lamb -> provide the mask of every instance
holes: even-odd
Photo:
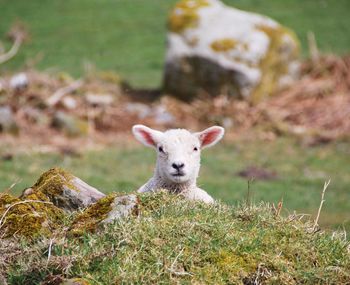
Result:
[[[138,192],[156,191],[161,189],[165,189],[172,193],[180,194],[191,200],[198,200],[207,203],[213,203],[214,199],[205,191],[197,187],[196,182],[199,173],[200,165],[200,154],[202,149],[212,146],[218,142],[224,136],[224,128],[217,126],[213,126],[201,132],[192,133],[185,129],[173,129],[163,132],[152,129],[143,125],[136,125],[131,129],[136,139],[145,145],[156,149],[157,153],[157,161],[153,177],[145,184],[138,189]]]

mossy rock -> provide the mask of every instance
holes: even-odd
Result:
[[[299,62],[299,42],[294,32],[265,16],[239,10],[225,5],[220,0],[182,0],[175,5],[169,17],[169,31],[163,87],[165,93],[173,95],[178,98],[189,101],[202,94],[212,96],[225,95],[248,100],[254,103],[262,100],[275,94],[279,89],[288,85],[298,78]]]
[[[32,187],[25,189],[19,198],[14,197],[6,193],[0,193],[0,237],[12,237],[16,236],[34,239],[40,236],[49,236],[56,230],[61,229],[66,222],[70,213],[78,209],[84,208],[94,203],[105,196],[105,195],[76,177],[60,168],[53,168],[42,174],[38,180]]]
[[[22,236],[31,239],[33,239],[39,236],[49,236],[53,231],[61,226],[63,222],[65,214],[62,210],[56,207],[47,199],[42,199],[36,196],[32,196],[31,198],[22,200],[5,193],[0,193],[0,236],[4,238],[16,236]]]
[[[102,225],[111,223],[117,220],[122,218],[133,214],[136,215],[138,214],[138,207],[139,201],[136,195],[132,194],[128,195],[124,195],[115,193],[113,193],[99,200],[94,204],[87,208],[76,216],[70,228],[69,233],[75,236],[79,236],[87,232],[92,232],[96,231],[98,227]]]
[[[39,199],[45,201],[51,201],[56,206],[66,211],[70,212],[80,208],[84,208],[95,202],[106,195],[104,194],[63,169],[57,168],[52,168],[41,175],[37,182],[32,187],[25,190],[20,198],[33,199]]]

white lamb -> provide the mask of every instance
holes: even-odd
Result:
[[[200,167],[200,154],[202,149],[209,147],[217,143],[224,136],[224,131],[223,127],[213,126],[201,132],[195,133],[191,133],[187,130],[183,129],[174,129],[163,132],[152,129],[142,125],[135,125],[132,129],[134,136],[142,143],[147,146],[157,149],[157,162],[154,174],[152,178],[137,191],[141,192],[156,191],[160,189],[165,189],[170,192],[180,194],[189,199],[202,201],[206,203],[213,203],[214,199],[205,191],[196,186],[196,182]]]

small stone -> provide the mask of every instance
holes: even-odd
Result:
[[[29,82],[27,75],[24,73],[19,73],[11,77],[10,82],[10,87],[15,90],[22,90],[26,88],[28,86]]]
[[[0,132],[5,132],[13,134],[18,134],[19,130],[18,126],[15,120],[14,115],[10,107],[8,106],[0,106]]]
[[[174,123],[175,119],[175,118],[171,113],[167,111],[166,107],[162,106],[159,106],[155,108],[154,113],[154,118],[156,123],[159,124],[169,124]]]
[[[233,127],[234,123],[233,124],[233,119],[229,117],[224,117],[222,121],[222,126],[226,129],[231,129]]]
[[[97,94],[89,93],[85,95],[86,101],[90,104],[94,106],[107,106],[113,103],[114,99],[114,98],[112,95],[108,94]]]
[[[5,85],[4,82],[0,79],[0,94],[5,90],[5,86],[4,88]]]
[[[57,111],[54,115],[52,122],[52,126],[60,130],[64,131],[67,135],[72,136],[77,136],[84,135],[88,134],[89,126],[88,128],[88,123],[85,121],[70,115],[61,111]]]
[[[111,209],[109,213],[108,212],[108,217],[101,222],[107,224],[127,216],[134,212],[137,207],[138,203],[138,200],[136,195],[130,194],[132,195],[128,195],[117,197],[116,197],[111,205]]]
[[[146,105],[147,104],[137,103],[127,103],[125,108],[126,108],[127,111],[131,113],[136,114],[138,115],[139,119],[143,119],[151,115],[152,113],[152,108]]]
[[[47,115],[43,112],[40,111],[40,109],[31,107],[32,106],[24,106],[22,109],[23,114],[24,114],[26,119],[31,122],[33,123],[46,124],[49,122]]]
[[[75,109],[77,106],[77,101],[73,98],[69,96],[67,96],[63,98],[62,101],[63,106],[68,109]]]

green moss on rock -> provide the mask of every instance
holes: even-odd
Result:
[[[231,50],[235,48],[237,44],[236,40],[228,38],[222,38],[224,39],[215,40],[215,41],[211,43],[211,47],[214,51],[219,52],[226,52]]]
[[[260,25],[256,27],[256,29],[266,34],[270,40],[270,44],[267,52],[264,58],[260,62],[259,66],[262,76],[260,82],[253,91],[251,97],[253,102],[258,102],[267,97],[271,96],[278,88],[279,79],[284,75],[288,74],[288,67],[291,61],[297,60],[299,53],[299,42],[294,32],[282,26],[272,27],[265,25]],[[295,49],[289,54],[288,58],[283,57],[281,53],[285,52],[284,51],[285,46],[284,41],[286,36],[295,43]]]
[[[197,26],[199,20],[198,9],[204,7],[209,6],[208,1],[204,0],[182,0],[177,3],[172,11],[171,11],[168,22],[169,28],[172,32],[179,33],[183,32],[186,28],[192,28]]]
[[[60,168],[52,168],[41,175],[35,184],[30,188],[24,191],[21,198],[32,199],[37,199],[45,201],[51,201],[55,206],[65,208],[67,204],[71,204],[70,203],[69,199],[63,195],[63,194],[66,189],[70,189],[72,191],[79,191],[72,182],[73,176],[68,172]]]
[[[74,219],[69,231],[71,235],[79,236],[87,232],[94,232],[97,228],[101,221],[103,221],[108,215],[112,208],[111,206],[117,196],[116,192],[109,195],[97,201],[97,202],[78,214]]]
[[[28,238],[33,239],[39,236],[47,236],[51,234],[53,230],[57,229],[61,225],[64,218],[64,214],[62,210],[56,207],[46,200],[41,200],[40,197],[32,196],[28,199],[21,200],[3,192],[0,196],[0,215],[1,219],[0,230],[0,235],[5,238],[15,236],[22,236]]]

